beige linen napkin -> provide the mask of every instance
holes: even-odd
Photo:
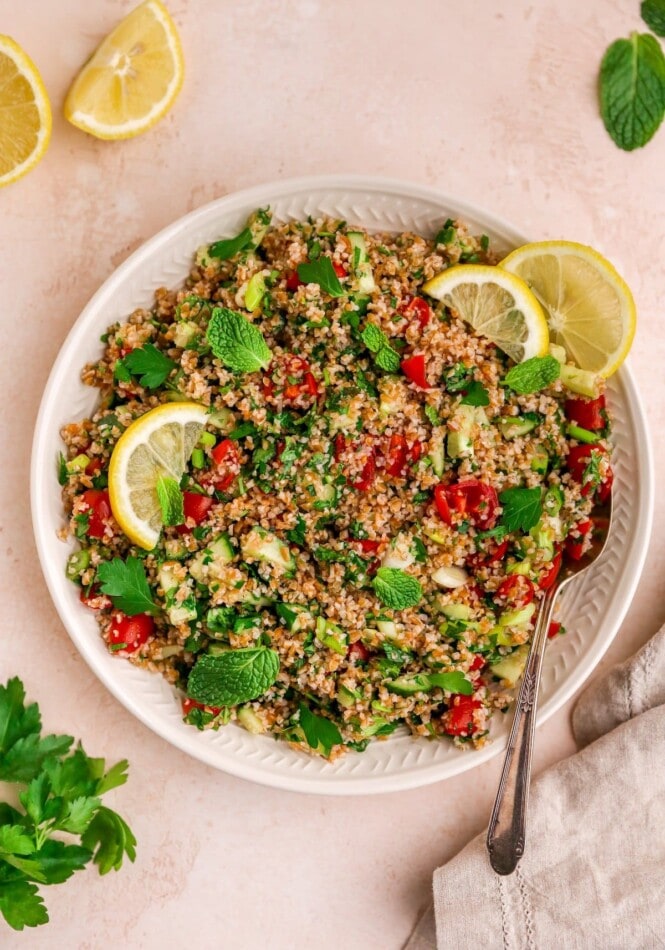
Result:
[[[497,876],[490,867],[485,846],[485,831],[433,875],[434,905],[419,922],[404,950],[476,950],[548,950],[625,950],[665,947],[665,626],[637,654],[590,685],[577,702],[571,722],[581,751],[544,772],[532,785],[526,851],[514,875]]]

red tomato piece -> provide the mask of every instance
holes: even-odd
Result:
[[[397,478],[402,475],[407,461],[407,452],[408,450],[406,438],[400,434],[393,434],[390,438],[388,449],[386,470],[387,474]]]
[[[416,463],[421,457],[423,452],[423,446],[420,441],[416,440],[412,444],[409,448],[408,453],[408,461],[412,464]]]
[[[208,706],[188,697],[182,700],[182,706],[183,716],[187,716],[191,710],[195,708],[204,710],[213,714],[216,715],[221,711],[221,707]]]
[[[135,652],[151,637],[154,631],[154,620],[149,614],[140,614],[130,617],[118,612],[113,617],[108,635],[109,643],[115,646],[120,647],[128,652]]]
[[[421,297],[412,297],[409,301],[400,307],[400,312],[408,319],[412,321],[415,320],[419,325],[421,330],[424,330],[432,318],[432,310],[425,300]]]
[[[603,489],[604,482],[614,477],[610,474],[598,486],[589,481],[585,483],[584,478],[585,472],[592,458],[592,452],[604,457],[607,453],[603,446],[596,445],[581,444],[570,448],[566,461],[566,466],[575,480],[582,485],[582,495],[586,496],[595,491],[601,491],[606,501],[609,497],[612,481],[610,480],[609,488]]]
[[[85,474],[91,477],[96,477],[101,472],[102,468],[102,461],[98,458],[94,458],[88,463],[85,468]]]
[[[81,603],[90,609],[101,610],[110,608],[113,605],[111,599],[106,595],[101,593],[96,584],[88,591],[82,587],[79,598]]]
[[[373,451],[365,463],[361,471],[359,479],[355,482],[350,483],[352,488],[361,491],[367,491],[373,483],[376,475],[376,463]]]
[[[446,524],[452,524],[451,512],[447,494],[447,486],[439,483],[434,489],[434,499],[438,514]]]
[[[481,670],[486,665],[486,661],[484,657],[480,654],[476,654],[472,662],[470,667],[470,671],[473,672]]]
[[[370,656],[370,652],[366,646],[360,641],[357,641],[349,646],[347,653],[347,659],[353,662],[366,662]]]
[[[83,506],[81,508],[81,513],[89,513],[87,532],[88,536],[100,539],[104,537],[106,528],[111,515],[111,509],[108,491],[104,490],[88,489],[82,495]]]
[[[602,395],[595,399],[570,398],[565,401],[565,413],[568,420],[588,430],[594,431],[603,429],[607,423],[604,413],[606,406],[606,396]]]
[[[375,554],[379,549],[381,545],[381,542],[377,540],[367,539],[361,539],[357,541],[357,542],[360,547],[362,552],[368,554]]]
[[[548,638],[552,638],[557,635],[560,631],[561,627],[561,623],[556,621],[552,621],[549,626],[548,631]]]
[[[504,558],[508,548],[508,540],[506,538],[498,544],[494,544],[489,548],[485,550],[476,552],[467,558],[467,564],[471,569],[475,571],[481,568],[500,561]]]
[[[471,478],[459,482],[448,488],[448,500],[451,507],[460,513],[468,515],[476,527],[482,530],[488,530],[494,527],[497,521],[498,497],[495,489],[490,484]]]
[[[184,491],[183,494],[183,501],[184,515],[186,520],[191,519],[198,525],[204,520],[213,503],[213,499],[209,496],[193,492]],[[190,532],[190,528],[185,524],[178,526],[177,531],[182,534],[186,534]]]
[[[348,270],[343,264],[333,261],[332,265],[336,275],[339,279],[348,276]]]
[[[596,499],[599,505],[603,505],[607,503],[611,496],[614,477],[612,468],[608,466],[607,474],[604,480],[597,489],[596,494]]]
[[[593,522],[590,520],[586,520],[575,525],[574,535],[567,538],[565,542],[565,549],[567,556],[574,560],[578,561],[583,557],[585,550],[584,538],[593,529]]]
[[[561,567],[562,559],[561,551],[558,551],[553,558],[549,567],[544,570],[540,576],[538,584],[541,590],[548,590],[554,583],[559,573]]]
[[[294,292],[301,286],[303,285],[303,281],[300,278],[296,270],[289,270],[286,275],[286,286],[287,290]]]
[[[516,609],[524,607],[531,603],[534,599],[535,593],[535,586],[528,577],[518,574],[514,574],[507,577],[501,582],[494,595],[497,598],[505,600],[507,604]]]
[[[339,461],[346,450],[346,439],[343,433],[336,433],[333,444],[333,449],[335,461]]]
[[[401,361],[400,366],[404,374],[413,382],[422,389],[430,389],[426,376],[426,365],[425,356],[421,354],[417,354]]]
[[[237,447],[234,441],[230,439],[224,439],[215,446],[211,451],[211,455],[216,465],[218,470],[213,481],[214,487],[220,491],[225,491],[232,485],[240,471],[240,464]]]
[[[451,697],[449,709],[444,715],[442,720],[445,732],[449,735],[455,736],[472,735],[476,729],[473,718],[474,712],[482,706],[481,702],[471,696],[455,694]]]

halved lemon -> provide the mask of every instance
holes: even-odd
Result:
[[[568,358],[581,368],[606,378],[615,372],[627,356],[634,336],[636,324],[636,307],[630,290],[611,263],[590,247],[569,241],[548,241],[527,244],[508,255],[499,266],[518,276],[527,283],[545,310],[552,342],[565,348]]]
[[[465,264],[448,268],[425,283],[422,288],[425,293],[442,302],[468,323],[480,334],[488,338],[517,362],[548,353],[549,337],[546,319],[538,300],[522,280],[494,266]]]
[[[179,482],[208,418],[206,407],[191,402],[165,403],[149,411],[133,422],[120,437],[113,450],[109,466],[108,483],[112,512],[121,529],[133,543],[150,551],[158,542],[162,526],[162,514],[156,487],[160,476],[170,477]]]
[[[50,140],[52,124],[51,109],[47,93],[37,68],[22,48],[8,36],[0,35],[0,187],[11,183],[30,171],[44,155]]]
[[[64,107],[65,116],[72,124],[96,137],[104,139],[120,139],[133,137],[149,129],[170,109],[181,87],[184,74],[184,61],[177,29],[167,10],[159,0],[146,0],[126,16],[104,40],[79,72],[68,92]]]

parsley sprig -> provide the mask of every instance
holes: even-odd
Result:
[[[19,930],[48,922],[48,913],[37,886],[62,883],[92,860],[102,874],[119,869],[125,857],[134,862],[136,841],[125,821],[114,811],[102,804],[101,795],[126,782],[128,763],[123,760],[106,771],[104,759],[88,757],[80,744],[72,751],[73,737],[65,735],[41,735],[41,719],[38,705],[25,703],[25,691],[21,680],[15,677],[0,687],[0,781],[25,785],[18,795],[18,807],[0,802],[0,912],[11,928]]]

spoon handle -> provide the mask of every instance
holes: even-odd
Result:
[[[501,778],[488,829],[487,846],[491,865],[498,874],[507,875],[513,872],[524,851],[527,808],[538,695],[543,658],[547,640],[547,636],[558,585],[554,584],[548,591],[542,602],[515,707],[514,718],[508,742]]]

